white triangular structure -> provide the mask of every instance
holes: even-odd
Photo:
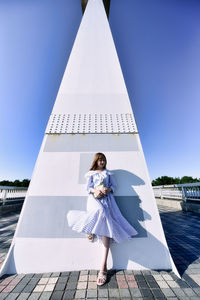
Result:
[[[72,209],[85,210],[87,205],[87,196],[84,175],[89,168],[95,152],[104,152],[108,160],[108,168],[113,170],[118,186],[115,196],[117,202],[123,214],[139,233],[134,239],[120,244],[112,244],[108,260],[108,268],[143,270],[141,269],[172,269],[178,274],[171,258],[162,227],[145,160],[128,95],[102,0],[89,0],[62,81],[52,113],[50,117],[25,201],[9,253],[0,273],[35,273],[90,269],[98,269],[102,252],[100,243],[89,243],[83,234],[79,234],[71,230],[68,226],[66,216],[68,211]]]

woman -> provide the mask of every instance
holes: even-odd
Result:
[[[116,186],[113,174],[108,170],[106,168],[107,161],[105,155],[102,153],[96,153],[89,172],[85,176],[87,179],[87,190],[89,194],[88,199],[88,211],[69,211],[68,216],[68,224],[74,231],[86,233],[89,240],[94,241],[94,234],[100,240],[102,241],[103,247],[103,258],[97,280],[97,285],[103,285],[107,279],[107,259],[110,246],[110,241],[120,243],[125,240],[130,238],[138,233],[128,222],[122,215],[115,201],[113,194],[116,188]]]

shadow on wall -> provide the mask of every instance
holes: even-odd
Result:
[[[145,185],[145,181],[136,175],[128,171],[121,169],[117,169],[115,170],[111,170],[111,171],[114,175],[117,185],[116,194],[122,194],[130,196],[133,195],[133,196],[137,195],[132,186],[136,186]]]
[[[120,169],[110,171],[114,174],[117,186],[115,199],[118,206],[122,214],[127,220],[139,233],[136,237],[147,237],[147,233],[145,227],[145,220],[150,220],[151,216],[142,208],[142,202],[139,196],[136,192],[134,188],[136,186],[145,185],[145,182],[141,178],[134,174],[128,171]]]
[[[127,196],[115,196],[116,202],[122,214],[133,227],[137,230],[139,234],[133,237],[132,241],[127,241],[123,243],[119,244],[115,243],[111,244],[111,253],[113,261],[113,268],[116,269],[122,266],[126,269],[129,261],[134,261],[142,266],[146,268],[151,268],[152,260],[159,265],[162,258],[163,262],[163,265],[166,265],[166,270],[171,265],[170,260],[170,256],[168,248],[158,239],[149,232],[146,228],[146,221],[151,220],[152,216],[142,208],[142,202],[139,196],[136,192],[134,188],[136,186],[146,185],[145,184],[144,180],[132,173],[122,169],[112,170],[112,171],[116,179],[117,187],[116,194],[123,195]],[[149,245],[145,244],[147,246],[152,250],[148,252],[148,257],[143,258],[142,254],[143,249],[142,245],[139,252],[135,253],[134,248],[134,242],[136,238],[147,238],[148,237],[149,241]],[[133,248],[131,252],[127,244],[131,242]],[[151,213],[155,214],[155,211]],[[124,255],[120,255],[121,252]]]

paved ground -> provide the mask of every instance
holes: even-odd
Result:
[[[13,300],[23,300],[27,299],[31,300],[82,299],[100,299],[104,300],[108,299],[112,300],[121,299],[135,299],[139,300],[144,299],[148,300],[151,299],[194,299],[192,300],[200,299],[200,217],[192,213],[178,211],[163,206],[159,206],[160,215],[170,251],[182,278],[180,280],[173,272],[159,271],[112,271],[109,275],[108,283],[100,288],[96,286],[96,281],[97,271],[93,270],[89,270],[78,272],[72,272],[54,273],[19,275],[5,276],[0,279],[0,299]],[[0,263],[1,265],[9,248],[19,215],[17,214],[10,214],[0,218]]]

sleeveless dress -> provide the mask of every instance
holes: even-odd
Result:
[[[119,209],[115,201],[113,194],[116,188],[116,185],[113,174],[109,170],[105,169],[100,173],[97,171],[91,171],[87,172],[85,176],[87,180],[87,191],[89,195],[87,203],[87,211],[74,210],[70,210],[67,215],[68,224],[73,230],[87,234],[93,234],[97,236],[98,240],[101,240],[101,236],[105,236],[110,237],[112,242],[120,243],[138,234],[135,228],[130,225],[128,221],[124,218]],[[101,198],[95,198],[91,192],[91,188],[98,188],[102,183],[104,186],[112,189],[112,192],[109,193]]]

